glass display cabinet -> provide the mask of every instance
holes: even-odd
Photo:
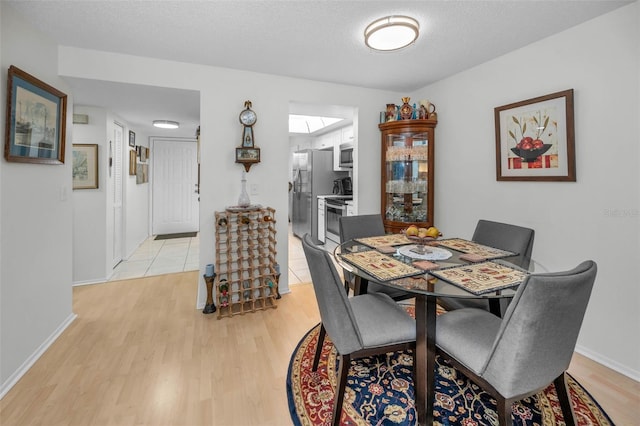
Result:
[[[433,226],[434,195],[433,191],[434,165],[434,130],[437,124],[437,119],[415,119],[392,121],[379,124],[382,139],[381,186],[381,211],[386,232],[391,233],[399,233],[410,225],[414,224],[419,227],[428,227]]]

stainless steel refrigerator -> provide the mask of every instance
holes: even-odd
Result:
[[[316,241],[318,236],[318,203],[317,196],[333,194],[333,180],[348,176],[348,172],[339,172],[333,171],[333,151],[303,150],[293,154],[292,221],[293,234],[301,238],[308,232]]]

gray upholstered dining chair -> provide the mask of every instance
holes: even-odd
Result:
[[[514,256],[509,257],[502,259],[515,265],[525,269],[529,269],[535,233],[533,229],[520,226],[480,219],[477,224],[474,233],[472,237],[472,241],[488,246],[516,253],[518,253]],[[487,299],[444,298],[437,299],[439,304],[448,311],[471,307],[489,310],[489,303]],[[503,314],[511,298],[504,298],[500,300],[500,308]]]
[[[565,423],[569,425],[575,424],[573,413],[565,381],[565,372],[569,366],[596,276],[598,266],[592,261],[585,261],[573,269],[565,272],[529,275],[520,286],[502,319],[484,310],[471,308],[451,311],[438,316],[436,323],[436,344],[438,352],[469,378],[497,400],[499,425],[512,425],[511,410],[512,403],[539,392],[553,382],[559,398]]]
[[[352,359],[400,350],[415,349],[416,329],[415,320],[401,307],[388,296],[380,293],[365,294],[348,298],[332,260],[328,253],[314,244],[307,233],[303,238],[303,248],[308,263],[321,318],[321,328],[313,364],[313,371],[317,370],[325,334],[329,336],[339,356],[339,361],[332,424],[339,425],[348,370]]]
[[[339,218],[339,225],[340,241],[345,242],[356,238],[360,238],[385,235],[385,230],[381,214],[368,214],[370,215],[344,216]],[[367,292],[377,292],[387,294],[396,301],[408,299],[414,296],[404,291],[388,288],[375,283],[368,283]],[[352,286],[356,292],[354,284],[355,277],[348,271],[343,268],[344,283],[347,294]]]

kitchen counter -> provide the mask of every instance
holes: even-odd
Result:
[[[317,198],[320,199],[325,199],[329,198],[338,199],[346,199],[348,203],[349,200],[353,200],[353,196],[351,195],[344,195],[330,194],[328,195],[318,195]]]

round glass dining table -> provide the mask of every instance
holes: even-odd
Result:
[[[356,253],[377,250],[355,240],[351,240],[340,244],[336,247],[333,254],[338,265],[354,276],[354,295],[367,293],[369,282],[395,290],[401,290],[415,296],[416,342],[416,350],[414,356],[414,390],[417,420],[418,424],[432,425],[433,421],[433,404],[435,400],[435,376],[437,301],[438,297],[477,299],[487,299],[492,313],[500,316],[500,299],[513,297],[517,290],[517,286],[502,289],[481,294],[474,294],[443,279],[439,279],[426,270],[420,274],[396,279],[382,280],[377,278],[365,268],[344,259],[343,254]],[[413,266],[425,260],[438,266],[434,271],[471,263],[464,260],[463,253],[436,246],[434,241],[433,246],[427,245],[423,247],[412,245],[396,246],[391,253],[385,253],[390,257],[405,264]],[[516,269],[521,269],[508,262],[509,257],[490,261],[510,266]],[[537,263],[528,259],[531,268]]]

